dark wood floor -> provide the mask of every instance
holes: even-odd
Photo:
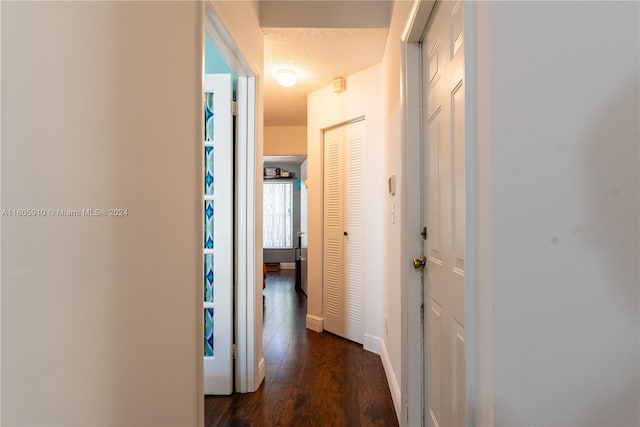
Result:
[[[392,400],[380,357],[363,349],[361,345],[327,333],[316,333],[305,329],[306,298],[302,292],[294,290],[294,271],[284,270],[278,273],[269,273],[264,294],[264,324],[263,341],[266,370],[265,380],[257,392],[227,396],[206,396],[205,401],[205,426],[398,426]]]

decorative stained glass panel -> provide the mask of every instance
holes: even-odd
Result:
[[[214,249],[214,207],[213,209],[214,202],[211,200],[206,200],[204,208],[205,209],[204,216],[204,247],[207,249]]]
[[[205,95],[204,115],[205,125],[205,141],[214,141],[214,104],[214,93],[208,91]]]
[[[204,311],[204,356],[214,356],[214,343],[213,330],[214,308],[205,308]]]
[[[214,195],[214,148],[210,146],[206,146],[205,149],[205,195]]]
[[[203,250],[201,259],[203,263],[200,272],[203,306],[203,354],[204,390],[205,394],[229,394],[233,387],[233,363],[230,357],[233,335],[233,322],[232,287],[224,284],[233,282],[233,211],[234,199],[233,178],[234,174],[233,119],[228,107],[232,107],[232,79],[230,75],[220,74],[205,74],[204,79],[205,90],[202,99],[201,121],[203,141],[200,150],[202,174],[199,178],[204,185],[201,190],[202,240]]]
[[[214,288],[213,290],[214,277],[213,268],[214,270],[213,258],[213,254],[204,254],[204,302],[214,302]]]

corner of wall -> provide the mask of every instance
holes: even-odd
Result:
[[[381,355],[382,351],[383,340],[381,337],[366,333],[365,332],[363,340],[363,349],[376,354]]]
[[[323,318],[307,314],[306,319],[306,328],[319,333],[323,332]]]

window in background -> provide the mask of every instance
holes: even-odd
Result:
[[[287,182],[264,182],[263,207],[263,247],[266,249],[291,249],[293,246],[293,220],[292,203],[293,183],[289,181]]]

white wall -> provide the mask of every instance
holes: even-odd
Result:
[[[2,217],[2,425],[196,425],[201,407],[198,361],[202,358],[201,262],[202,64],[202,4],[194,2],[160,3],[104,2],[2,3],[2,209],[33,208],[128,208],[126,217]]]
[[[478,109],[480,177],[487,191],[479,193],[481,220],[491,225],[492,233],[482,237],[480,247],[493,267],[479,283],[493,296],[494,342],[492,359],[494,396],[493,407],[495,426],[640,425],[638,404],[640,400],[638,226],[640,213],[638,189],[639,131],[639,3],[585,2],[490,2],[478,4]]]
[[[404,194],[402,154],[404,117],[401,81],[402,77],[403,47],[401,37],[407,22],[413,2],[403,1],[395,1],[393,7],[390,28],[382,64],[382,91],[384,150],[382,167],[385,176],[396,175],[396,196],[386,194],[382,208],[383,216],[384,250],[383,261],[386,265],[384,294],[384,314],[387,318],[388,332],[385,336],[385,345],[388,361],[392,375],[387,372],[398,418],[401,413],[401,402],[405,400],[400,394],[405,387],[401,379],[402,357],[402,279],[401,275],[403,262],[411,262],[401,258],[402,246],[401,236],[404,198],[416,196]],[[392,204],[395,212],[395,224],[390,223],[390,215]]]
[[[322,225],[323,199],[323,148],[322,129],[364,116],[366,124],[366,180],[368,184],[365,196],[366,204],[366,233],[368,240],[366,255],[365,281],[367,288],[365,304],[365,333],[377,337],[382,337],[384,328],[383,307],[383,279],[385,275],[386,262],[384,255],[385,242],[379,231],[384,227],[383,223],[386,218],[383,211],[384,199],[386,192],[386,178],[383,170],[384,158],[379,94],[375,89],[379,87],[381,76],[380,66],[376,65],[347,78],[349,90],[338,94],[333,93],[331,85],[308,95],[308,198],[309,206],[308,227],[308,314],[322,318],[322,267],[323,229]]]
[[[306,156],[307,152],[307,126],[264,126],[264,155],[287,155]]]

